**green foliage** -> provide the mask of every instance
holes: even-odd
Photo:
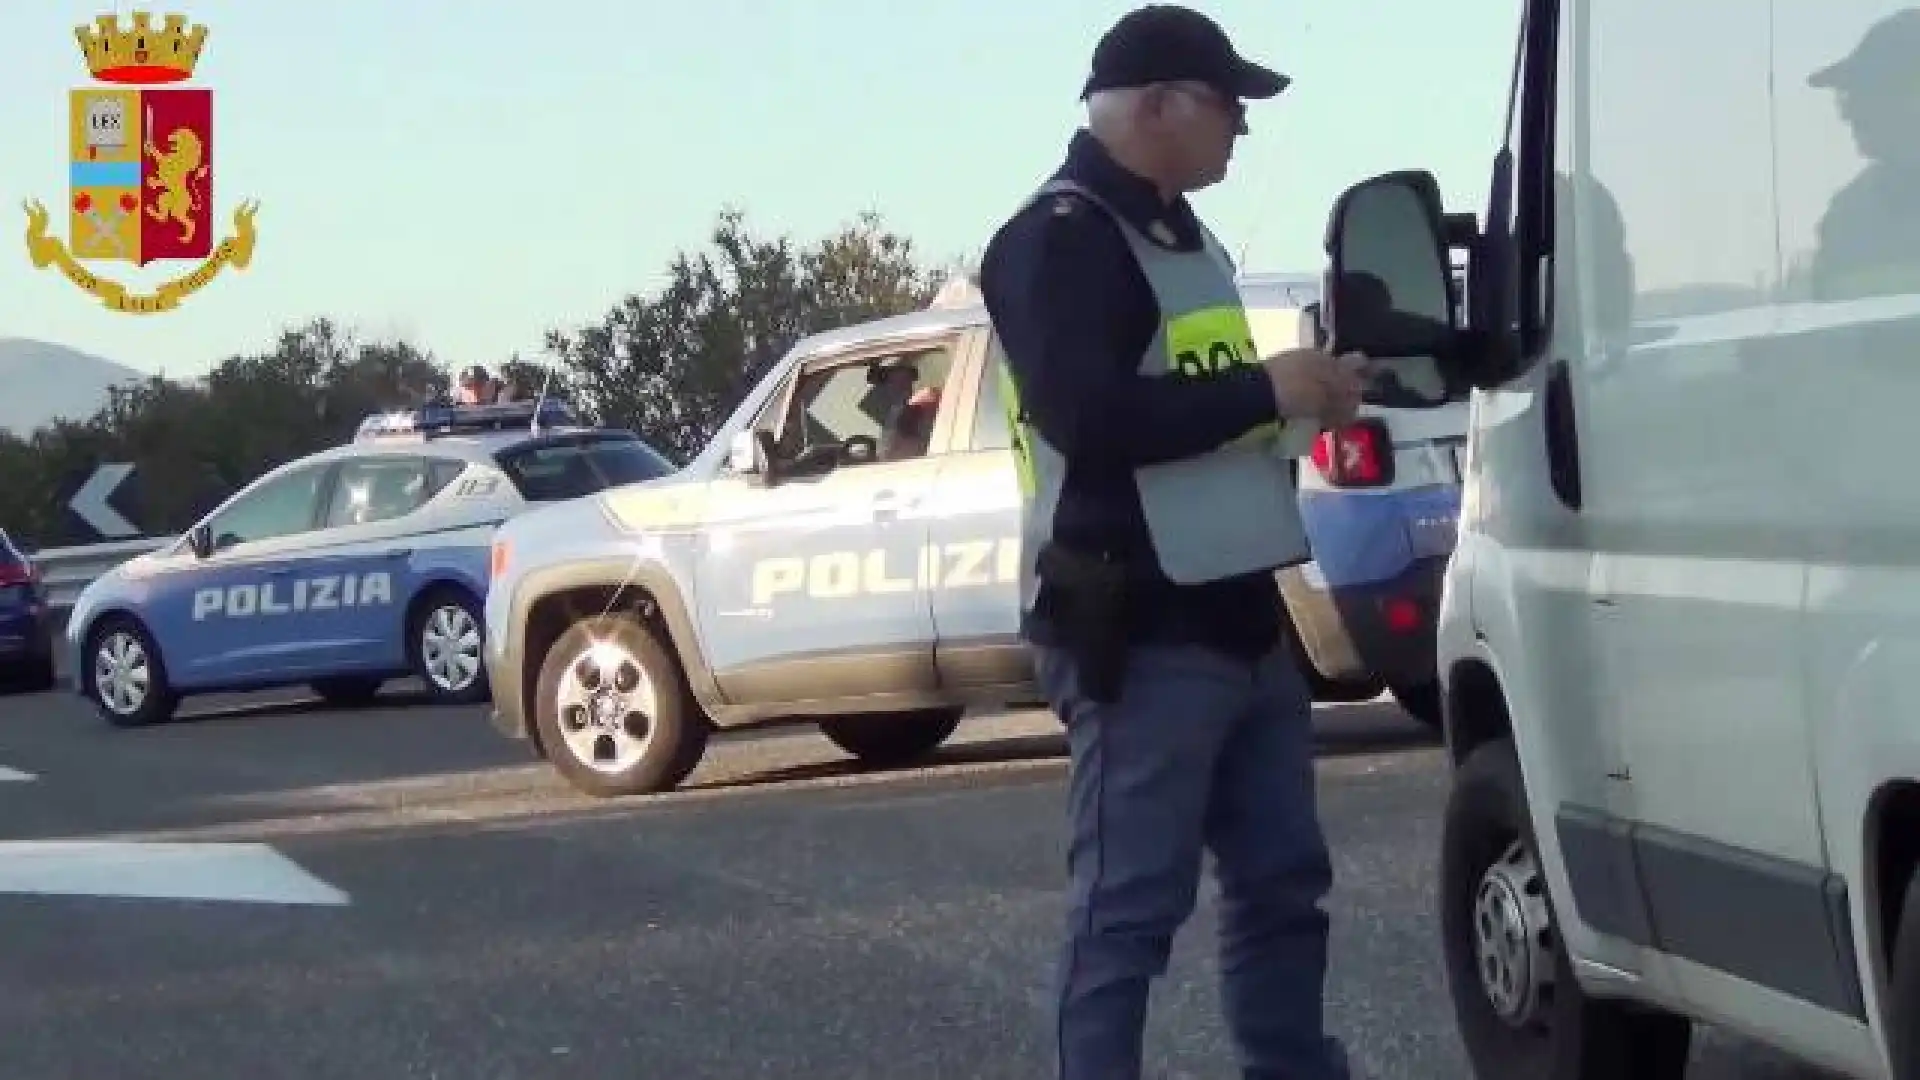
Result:
[[[633,429],[673,460],[685,461],[700,449],[739,399],[796,341],[808,334],[925,307],[946,273],[921,266],[911,242],[888,231],[869,214],[812,245],[753,235],[739,211],[720,214],[707,251],[677,253],[658,292],[626,296],[598,323],[548,334],[549,363],[514,356],[489,368],[527,398],[546,390],[567,397],[604,423]],[[61,497],[102,461],[135,462],[140,505],[131,508],[138,523],[158,536],[182,531],[226,496],[277,464],[347,440],[365,414],[430,400],[448,391],[453,367],[401,340],[356,340],[328,319],[285,331],[267,351],[222,360],[200,379],[185,381],[156,376],[117,387],[95,416],[50,424],[23,438],[0,429],[0,526],[30,548],[92,541],[75,533]]]

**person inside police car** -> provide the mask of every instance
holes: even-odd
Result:
[[[1155,4],[1125,15],[1098,41],[1083,91],[1090,119],[1072,138],[1059,170],[998,229],[982,259],[981,290],[1006,354],[1004,393],[1023,498],[1022,635],[1032,644],[1040,687],[1070,733],[1069,911],[1058,998],[1057,1062],[1063,1080],[1139,1078],[1150,981],[1165,971],[1173,934],[1192,912],[1205,848],[1213,850],[1221,891],[1223,1000],[1244,1077],[1337,1080],[1349,1075],[1342,1047],[1324,1031],[1323,992],[1332,868],[1315,807],[1309,693],[1284,644],[1276,569],[1308,558],[1282,433],[1348,422],[1360,405],[1362,360],[1304,348],[1258,357],[1229,256],[1196,216],[1185,195],[1223,180],[1237,138],[1247,133],[1245,101],[1278,96],[1289,79],[1241,57],[1218,24],[1187,8]]]

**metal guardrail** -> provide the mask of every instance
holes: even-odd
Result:
[[[175,537],[147,537],[133,540],[45,549],[31,553],[29,557],[37,569],[48,592],[48,606],[63,613],[70,608],[86,585],[127,560],[171,543]]]

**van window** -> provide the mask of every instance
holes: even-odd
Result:
[[[559,501],[588,495],[610,487],[660,478],[676,471],[673,465],[645,442],[626,432],[570,437],[521,445],[495,454],[496,459],[524,498],[530,501]]]

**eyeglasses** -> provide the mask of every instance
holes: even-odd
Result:
[[[1247,104],[1237,98],[1222,93],[1213,87],[1203,83],[1177,83],[1174,88],[1199,101],[1224,113],[1244,133],[1247,114]]]

